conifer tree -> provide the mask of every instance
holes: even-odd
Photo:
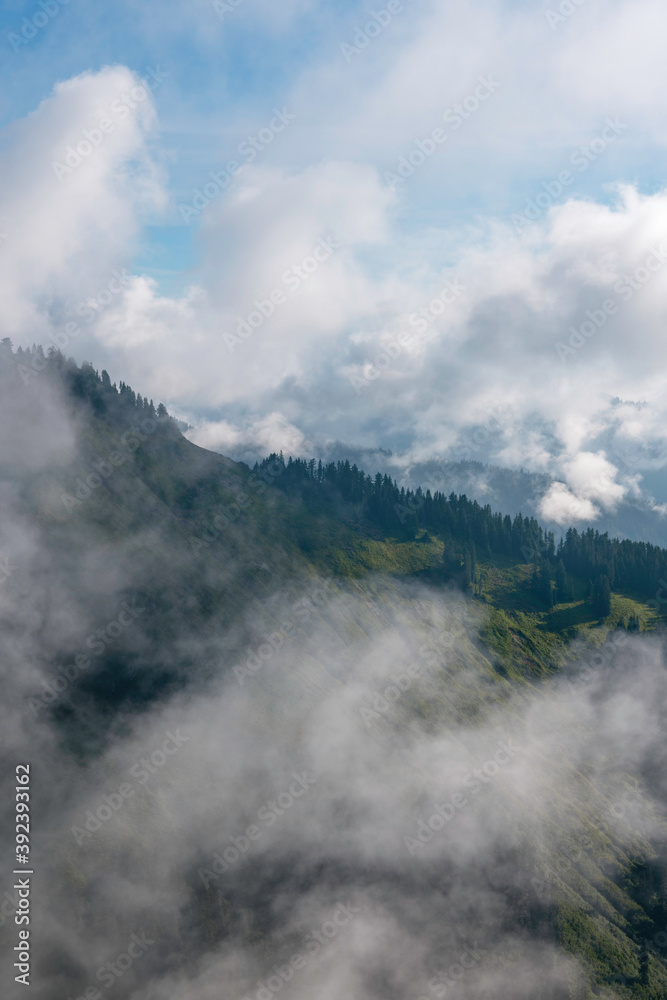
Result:
[[[596,614],[601,619],[605,618],[610,614],[611,608],[611,591],[608,577],[603,573],[596,582],[593,588],[593,607]]]

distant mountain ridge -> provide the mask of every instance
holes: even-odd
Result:
[[[550,520],[542,513],[542,501],[554,483],[563,482],[547,474],[500,466],[473,459],[459,460],[438,459],[411,462],[406,466],[404,457],[376,449],[358,449],[352,444],[336,443],[317,455],[325,462],[347,460],[367,469],[372,474],[378,472],[389,475],[405,488],[438,490],[466,495],[484,505],[488,503],[495,509],[513,516],[520,512],[538,520],[558,536],[565,533],[569,525]],[[570,523],[579,530],[591,527],[603,533],[667,547],[667,513],[660,503],[632,496],[607,509],[598,504],[599,516],[589,519],[581,517],[579,510]],[[647,474],[648,482],[654,478]]]

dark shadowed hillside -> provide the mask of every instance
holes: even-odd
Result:
[[[17,761],[32,761],[33,864],[39,875],[33,995],[45,999],[85,996],[87,990],[149,1000],[294,996],[517,998],[662,997],[667,991],[664,744],[665,670],[661,633],[664,550],[573,532],[561,545],[533,519],[510,517],[456,494],[401,491],[388,477],[371,479],[346,462],[328,467],[273,455],[253,470],[190,444],[163,407],[55,353],[13,352],[5,345],[0,403],[6,434],[0,456],[4,770],[8,796]],[[2,941],[14,938],[10,881],[0,911]]]

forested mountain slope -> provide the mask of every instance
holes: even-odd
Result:
[[[9,743],[4,775],[24,758],[34,765],[35,869],[40,872],[43,905],[36,919],[35,997],[81,996],[92,987],[143,1000],[292,996],[519,998],[662,997],[667,993],[664,743],[665,677],[660,629],[667,553],[657,547],[572,532],[559,544],[532,519],[507,517],[459,496],[400,491],[386,476],[371,480],[349,464],[324,466],[272,456],[253,470],[188,443],[164,408],[53,352],[14,352],[4,344],[0,403],[5,433],[0,458],[3,576],[0,599],[4,699],[2,721]],[[111,971],[132,933],[152,942],[121,978]],[[11,941],[15,930],[5,907],[0,935]]]

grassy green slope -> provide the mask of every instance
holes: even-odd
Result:
[[[305,579],[324,577],[342,580],[375,606],[378,628],[390,608],[409,612],[403,581],[425,582],[433,589],[449,587],[440,570],[443,542],[436,538],[408,541],[381,537],[364,525],[311,510],[271,487],[260,488],[247,467],[194,447],[172,428],[155,432],[70,514],[62,501],[63,492],[72,494],[77,476],[86,477],[94,463],[118,447],[118,432],[93,416],[81,428],[81,450],[77,463],[35,478],[24,491],[54,549],[80,559],[92,536],[103,550],[120,551],[158,607],[157,629],[167,629],[173,595],[181,595],[191,626],[204,635],[229,628],[258,596],[279,588],[298,597]],[[603,822],[613,791],[594,789],[585,774],[574,772],[565,746],[558,759],[545,762],[545,776],[553,771],[555,796],[565,774],[572,798],[562,802],[563,824],[555,823],[552,813],[536,817],[534,804],[516,801],[516,826],[526,841],[543,842],[545,828],[552,847],[545,853],[525,852],[525,893],[515,901],[517,916],[529,927],[545,920],[566,950],[577,955],[588,971],[590,987],[616,996],[657,997],[667,996],[667,970],[659,956],[650,956],[650,988],[641,985],[638,950],[642,934],[662,930],[638,900],[652,862],[651,850],[639,835],[619,838],[618,829]],[[458,647],[447,668],[433,666],[400,711],[383,718],[374,737],[393,747],[413,729],[446,730],[451,721],[482,716],[490,704],[502,702],[510,688],[525,685],[526,693],[572,659],[573,642],[598,648],[615,628],[636,615],[643,631],[653,631],[661,620],[655,612],[629,594],[613,594],[611,615],[602,623],[594,617],[582,581],[575,581],[576,601],[547,609],[529,590],[530,566],[478,562],[482,593],[464,607],[457,622]],[[293,696],[312,695],[338,684],[326,656],[313,649],[293,664]],[[342,611],[321,610],[316,625],[344,660],[365,637],[361,625]],[[85,892],[72,850],[62,849],[70,890]],[[273,678],[257,678],[266,693],[267,719],[275,726]],[[584,851],[570,844],[572,822],[590,838]],[[163,609],[158,606],[161,593],[172,595]],[[141,842],[141,825],[138,817],[133,833]],[[626,977],[625,985],[610,981],[618,975]],[[225,907],[213,921],[213,936]],[[271,611],[265,610],[267,627],[272,624]],[[567,861],[567,849],[577,860]]]

